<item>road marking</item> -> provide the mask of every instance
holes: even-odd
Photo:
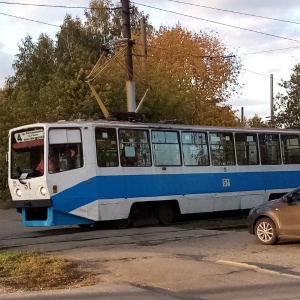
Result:
[[[263,268],[259,267],[255,265],[251,265],[246,263],[232,261],[222,260],[218,260],[217,263],[244,268],[246,269],[270,274],[283,276],[288,278],[300,280],[300,276],[298,275],[294,275],[277,271]]]

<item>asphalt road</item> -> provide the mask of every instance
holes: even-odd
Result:
[[[1,299],[107,299],[113,300],[122,299],[155,299],[159,300],[172,299],[240,299],[299,299],[300,287],[300,262],[298,258],[300,247],[300,241],[284,241],[274,246],[264,246],[257,243],[253,236],[249,235],[246,230],[230,230],[226,231],[201,229],[187,230],[176,227],[149,226],[122,230],[116,230],[108,227],[100,229],[82,230],[76,227],[34,228],[26,228],[22,227],[19,215],[12,210],[0,211],[1,228],[0,237],[0,249],[40,249],[55,255],[60,255],[89,267],[93,271],[98,273],[99,282],[96,286],[55,291],[44,291],[32,293],[17,292],[8,294],[3,292],[0,296]]]

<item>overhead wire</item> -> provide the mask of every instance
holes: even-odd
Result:
[[[300,46],[295,46],[293,47],[288,47],[275,49],[260,51],[248,53],[243,54],[246,55],[252,55],[256,54],[265,53],[279,51],[285,50],[294,49],[300,48]]]
[[[120,7],[93,7],[79,6],[75,6],[57,5],[44,4],[26,3],[16,2],[0,1],[0,4],[16,5],[27,6],[43,7],[54,8],[58,8],[77,9],[86,9],[93,10],[91,9],[104,10],[113,10],[120,9]]]
[[[235,57],[236,56],[232,54],[220,56],[210,55],[198,55],[187,53],[186,54],[187,56],[196,58],[211,59],[220,58],[224,58],[226,59]],[[163,51],[167,51],[174,52],[174,51],[175,50],[162,47],[150,45],[146,46],[149,48],[163,50]],[[142,43],[136,42],[135,41],[135,45],[139,45],[142,46]],[[133,56],[141,56],[139,55],[133,54],[135,55]]]
[[[131,2],[133,3],[137,5],[138,5],[166,12],[182,16],[195,19],[220,25],[238,29],[255,33],[269,36],[282,39],[300,43],[300,40],[297,40],[281,36],[269,33],[262,32],[255,30],[250,29],[238,26],[228,24],[207,19],[189,15],[187,14],[176,12],[165,9],[160,8],[148,5],[143,4],[136,2]]]
[[[270,75],[263,74],[258,72],[253,71],[242,68],[242,70],[246,71],[247,72],[255,74],[261,76],[270,78]],[[273,79],[279,82],[283,81],[281,80],[283,79],[274,78],[273,76]]]
[[[136,2],[132,2],[134,4],[166,12],[192,18],[225,26],[243,30],[259,34],[266,35],[277,38],[293,41],[298,43],[300,41],[293,39],[268,33],[258,31],[238,26],[223,23],[211,20],[206,19],[185,14],[164,9],[148,5],[143,4]],[[66,8],[89,9],[102,9],[111,10],[118,9],[121,7],[109,8],[93,8],[82,6],[72,6],[56,5],[40,4],[24,3],[16,2],[0,1],[0,4],[22,5],[35,6],[40,6],[58,8]],[[31,19],[4,13],[0,13],[0,14],[11,17],[47,25],[51,26],[60,27],[60,26],[41,21]],[[203,7],[220,10],[226,11],[234,13],[245,14],[239,12],[203,6],[201,5],[188,3],[186,2],[174,0],[168,0],[166,1],[176,2],[188,5],[198,6]],[[299,24],[299,23],[286,20],[278,19],[271,18],[272,19],[278,21]],[[246,14],[250,16],[263,18],[270,19],[270,18],[256,15]],[[263,52],[257,52],[262,54]]]
[[[60,28],[61,26],[53,24],[52,24],[45,22],[31,19],[23,17],[13,15],[0,12],[1,15],[3,15],[11,17],[20,19],[28,21],[42,24],[51,26]]]
[[[242,12],[214,7],[203,5],[186,2],[177,0],[164,0],[170,2],[187,5],[191,6],[198,7],[225,12],[226,12],[243,15],[253,17],[264,19],[272,20],[276,21],[283,22],[300,25],[300,22],[293,21],[284,19],[275,18],[259,15]],[[0,1],[0,4],[17,5],[26,6],[47,7],[52,8],[85,9],[95,9],[114,10],[122,8],[120,7],[98,7],[78,6],[56,5],[47,4],[25,3],[18,2]]]
[[[300,25],[300,22],[293,21],[282,19],[275,18],[258,15],[247,13],[230,10],[213,7],[197,4],[190,3],[182,1],[174,0],[164,0],[167,1],[182,4],[209,9],[214,10],[232,13],[237,14],[254,17],[258,18],[271,20],[276,21],[283,22]]]
[[[158,10],[187,17],[192,18],[225,26],[265,35],[296,42],[300,42],[299,40],[289,38],[267,33],[232,25],[206,19],[185,14],[164,9],[156,7],[135,2],[131,2],[134,4]],[[0,4],[20,5],[27,6],[48,7],[53,8],[88,9],[102,9],[109,10],[120,9],[120,7],[110,8],[105,7],[99,8],[94,8],[83,6],[76,6],[54,5],[44,4],[24,3],[16,2],[0,1]],[[260,18],[273,20],[283,22],[291,23],[300,25],[300,23],[287,20],[273,18],[256,15],[223,9],[213,7],[190,3],[182,1],[174,0],[165,0],[167,1],[179,3],[187,5],[195,6],[222,11],[255,17]],[[5,13],[0,12],[0,14],[6,16],[46,25],[61,28],[61,26],[42,21],[32,19],[13,15]],[[296,47],[291,47],[276,49],[247,53],[244,55],[250,55],[268,52],[299,48],[300,46],[294,46]],[[190,55],[190,56],[202,58],[215,58],[208,55],[201,56],[197,55]],[[252,71],[244,70],[252,73],[263,76],[268,76]],[[167,50],[169,49],[153,46],[151,47],[155,48],[159,48],[162,50]],[[232,57],[232,55],[229,56]]]

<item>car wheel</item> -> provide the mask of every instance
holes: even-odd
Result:
[[[267,245],[271,245],[275,244],[278,240],[278,237],[276,227],[273,221],[269,218],[262,218],[256,223],[255,228],[255,234],[258,241],[262,244]]]

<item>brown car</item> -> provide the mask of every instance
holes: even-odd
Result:
[[[298,188],[278,199],[270,201],[266,203],[253,208],[251,210],[248,217],[248,227],[249,233],[255,235],[257,239],[261,244],[270,245],[277,243],[280,238],[285,237],[300,237],[300,186]]]

